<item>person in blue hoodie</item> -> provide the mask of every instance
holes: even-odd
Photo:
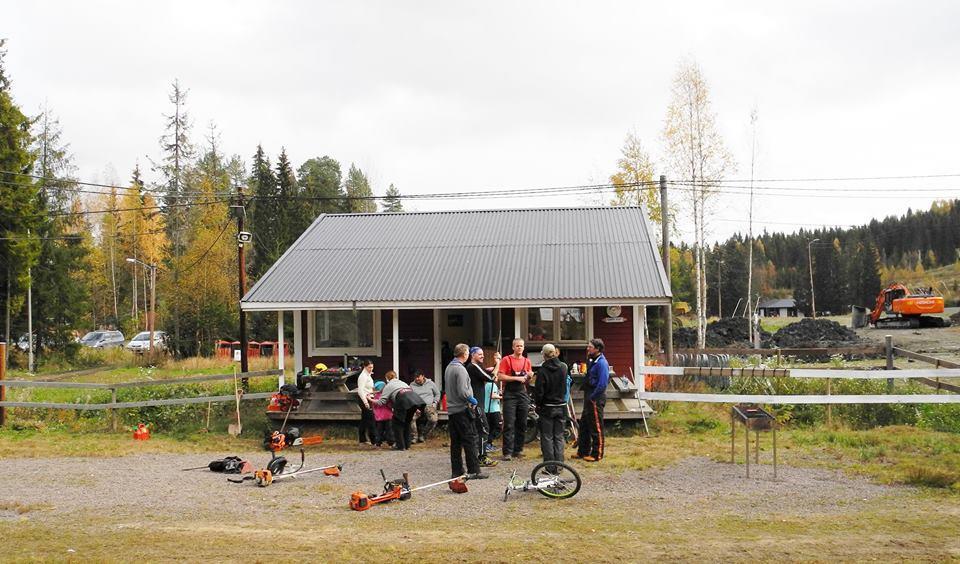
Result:
[[[586,376],[583,382],[584,404],[580,419],[578,447],[578,453],[572,458],[579,458],[587,462],[596,462],[602,460],[604,453],[604,429],[603,412],[605,404],[605,393],[609,378],[609,366],[603,354],[604,344],[601,339],[591,339],[587,347],[588,362],[589,366]]]

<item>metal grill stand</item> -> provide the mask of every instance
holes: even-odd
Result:
[[[731,464],[735,464],[735,429],[738,421],[744,425],[746,477],[750,478],[750,430],[754,431],[755,435],[754,464],[759,465],[760,431],[772,431],[773,465],[773,480],[777,481],[777,429],[779,425],[774,416],[755,404],[736,404],[731,409]]]

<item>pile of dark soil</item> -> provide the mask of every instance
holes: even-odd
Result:
[[[853,346],[861,340],[854,331],[832,320],[805,318],[798,322],[783,327],[773,335],[772,340],[775,345],[782,348],[805,348],[838,347]]]
[[[957,312],[950,316],[950,320],[951,320],[953,325],[956,326],[956,325],[960,325],[960,311]]]
[[[705,339],[707,348],[751,348],[749,337],[749,323],[747,319],[738,317],[724,318],[707,324]],[[697,346],[696,329],[684,327],[674,331],[673,339],[675,348],[693,348]],[[761,345],[770,341],[771,336],[768,332],[761,330]]]

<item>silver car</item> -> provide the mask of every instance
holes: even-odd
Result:
[[[142,353],[150,350],[150,331],[145,331],[137,334],[130,340],[126,346],[127,349],[137,353]],[[154,345],[158,351],[162,351],[166,349],[166,333],[162,331],[153,331]]]
[[[79,342],[86,347],[99,348],[122,347],[125,339],[122,332],[113,330],[100,330],[88,332]]]

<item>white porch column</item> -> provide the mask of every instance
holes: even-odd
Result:
[[[277,313],[278,318],[277,339],[277,343],[276,350],[278,354],[277,365],[277,369],[283,371],[285,370],[284,328],[284,310],[278,310]],[[278,386],[282,387],[285,383],[285,375],[281,373],[278,380]]]
[[[641,306],[633,305],[633,344],[634,354],[633,359],[635,383],[639,391],[644,391],[645,383],[644,367],[645,365],[645,338],[646,316],[646,306]]]
[[[296,373],[301,373],[303,368],[302,349],[302,324],[301,320],[302,314],[302,310],[293,310],[293,317],[294,361],[294,368]]]
[[[440,335],[439,326],[440,320],[439,309],[433,309],[433,340],[434,346],[433,350],[434,354],[434,382],[439,386],[441,386],[442,378],[442,370],[440,352],[441,346],[439,340]]]
[[[523,308],[515,308],[514,331],[514,339],[519,338],[524,338],[524,334],[522,331],[522,322],[521,315],[523,311]]]
[[[399,379],[400,374],[399,361],[399,309],[392,309],[392,339],[393,369]]]

